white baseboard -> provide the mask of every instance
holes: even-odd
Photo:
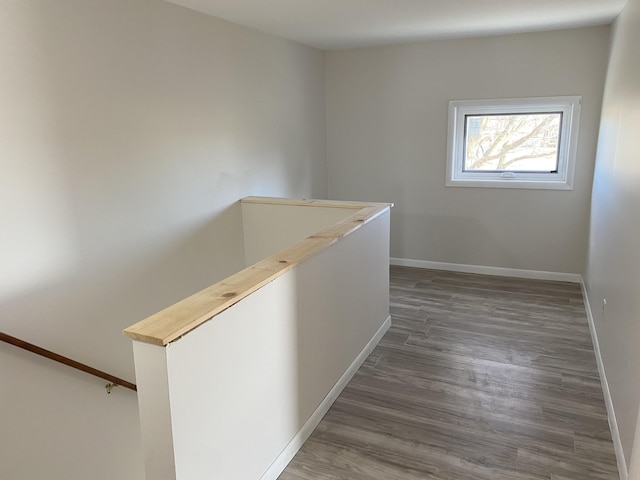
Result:
[[[263,475],[260,480],[276,480],[321,421],[324,416],[357,371],[379,342],[391,325],[391,317],[389,316],[364,348],[329,392],[311,416]]]
[[[556,272],[531,270],[497,267],[474,265],[461,264],[397,258],[390,258],[390,265],[404,266],[469,273],[533,279],[559,281],[575,283],[580,283],[582,278],[580,274]]]
[[[608,418],[610,428],[620,477],[620,480],[628,480],[628,472],[614,408],[601,354],[593,316],[584,279],[580,283],[583,296],[593,345],[603,392]]]

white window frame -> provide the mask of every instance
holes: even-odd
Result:
[[[479,100],[455,100],[449,102],[449,114],[446,186],[464,187],[514,188],[572,190],[573,185],[582,96],[556,96],[554,97],[541,97]],[[562,112],[561,132],[558,150],[558,173],[534,172],[512,172],[464,171],[465,139],[465,119],[467,115],[542,113]]]

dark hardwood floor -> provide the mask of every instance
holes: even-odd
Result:
[[[618,480],[618,472],[580,287],[576,284],[486,276],[400,267],[391,267],[391,304],[392,326],[279,479],[284,480],[504,480]]]

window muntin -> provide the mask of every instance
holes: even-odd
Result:
[[[537,188],[572,189],[581,96],[495,100],[451,101],[449,109],[449,139],[447,165],[447,186],[477,186],[505,188]]]

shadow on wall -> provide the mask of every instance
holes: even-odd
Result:
[[[172,37],[163,33],[162,22],[169,6],[145,7],[134,2],[87,2],[71,0],[63,2],[8,2],[0,20],[0,54],[11,74],[0,79],[0,124],[3,128],[0,186],[0,222],[8,227],[0,238],[0,328],[10,334],[130,380],[134,377],[130,342],[122,337],[121,329],[237,270],[242,263],[242,228],[239,205],[231,204],[242,195],[245,171],[229,166],[229,158],[217,162],[217,138],[211,139],[212,120],[224,119],[221,115],[199,119],[206,106],[189,110],[191,96],[182,103],[171,92],[192,92],[180,84],[184,77],[166,79],[171,68],[149,52],[169,54],[162,46]],[[147,34],[139,36],[140,23],[149,27]],[[162,74],[157,82],[148,82],[154,74]]]
[[[239,203],[235,203],[208,220],[206,224],[182,232],[173,238],[137,246],[117,257],[93,258],[78,265],[74,269],[35,287],[5,298],[0,303],[1,328],[6,332],[127,379],[134,379],[131,341],[121,335],[122,329],[243,268],[242,223]]]

